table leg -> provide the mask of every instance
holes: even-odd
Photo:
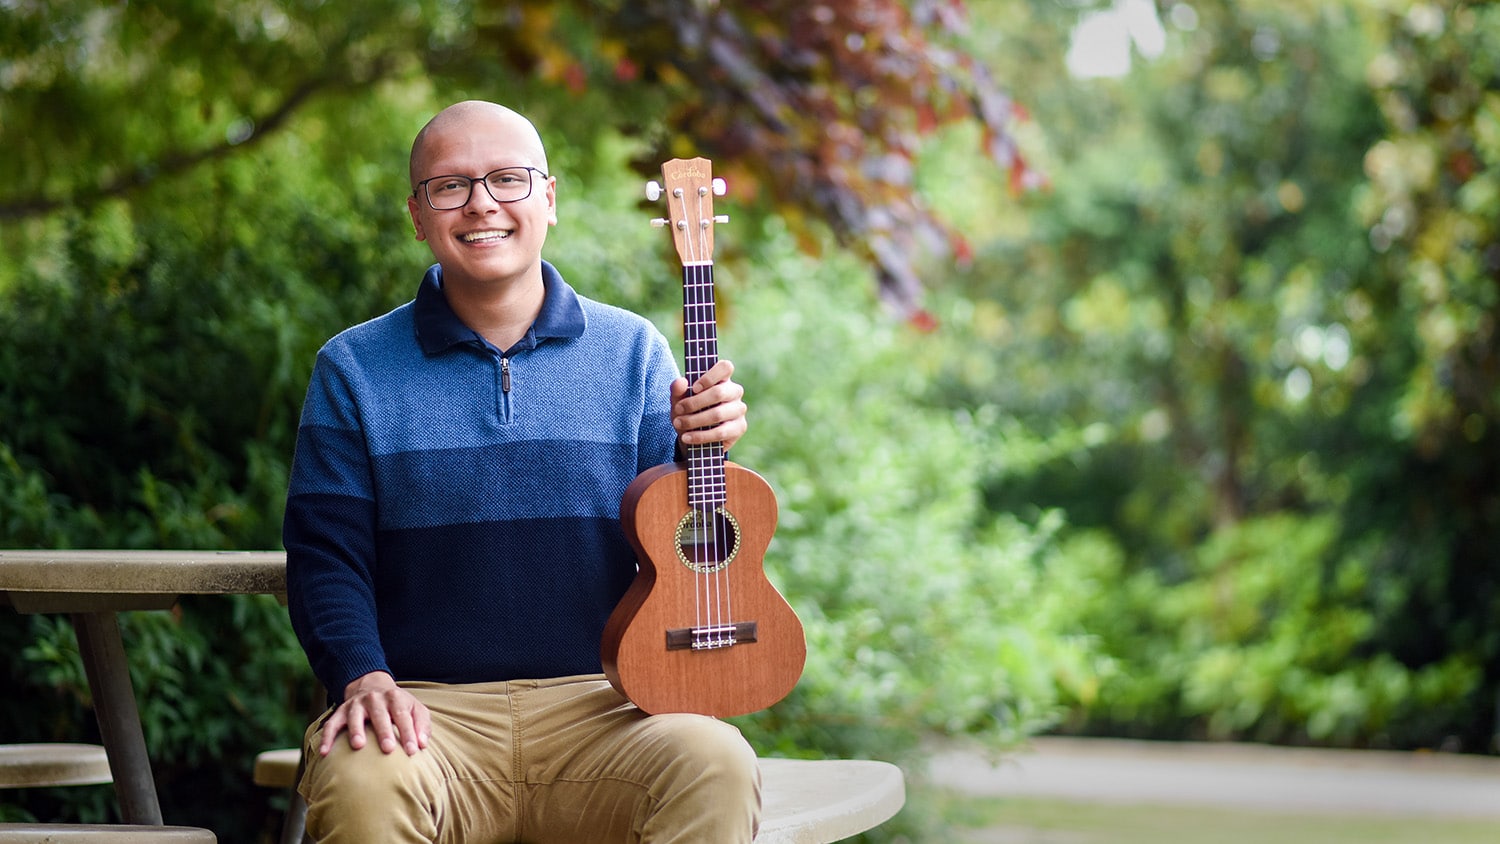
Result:
[[[94,700],[94,709],[113,776],[115,789],[125,824],[161,825],[163,821],[116,615],[111,612],[85,612],[71,615],[89,684]]]

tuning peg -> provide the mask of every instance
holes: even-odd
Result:
[[[720,178],[714,178],[711,183],[712,187],[712,191],[715,196],[725,196],[727,192],[727,185],[724,179]]]
[[[662,187],[656,180],[647,181],[645,192],[648,200],[654,202],[660,199],[662,191]]]
[[[715,215],[713,219],[715,223],[728,223],[729,219],[728,215]]]
[[[668,225],[670,221],[665,218],[655,218],[650,220],[650,224],[654,227],[663,227]]]

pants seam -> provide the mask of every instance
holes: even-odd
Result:
[[[525,762],[523,749],[525,725],[522,720],[522,708],[518,700],[523,690],[512,685],[508,689],[506,700],[510,710],[510,726],[512,746],[512,769],[509,780],[513,784],[525,782]],[[520,841],[525,840],[525,820],[527,813],[528,795],[525,788],[514,788],[514,799],[516,804],[513,808],[514,827],[512,833],[513,840]]]

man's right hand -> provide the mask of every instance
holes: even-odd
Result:
[[[429,710],[409,692],[399,687],[389,673],[377,670],[357,678],[346,686],[343,700],[323,725],[319,755],[327,756],[339,734],[347,730],[349,746],[356,751],[365,746],[367,724],[383,753],[390,753],[402,746],[410,756],[427,746],[431,730]]]

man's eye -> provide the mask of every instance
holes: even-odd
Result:
[[[433,190],[439,193],[452,193],[461,192],[468,189],[468,180],[464,179],[444,179],[432,183]]]
[[[512,173],[504,173],[495,175],[490,178],[489,183],[498,187],[512,186],[523,183],[524,179],[516,174]]]

